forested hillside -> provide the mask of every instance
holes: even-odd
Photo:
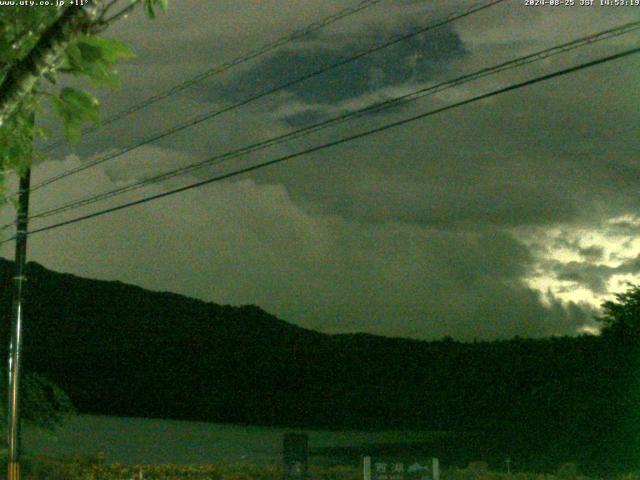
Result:
[[[152,292],[122,283],[91,280],[52,272],[31,262],[24,338],[25,368],[45,375],[66,390],[80,412],[257,424],[346,428],[375,428],[400,427],[477,433],[502,453],[510,450],[516,455],[539,456],[626,468],[637,464],[640,399],[640,358],[637,337],[616,335],[462,343],[449,339],[431,342],[380,337],[365,334],[327,335],[293,326],[253,306],[236,307],[216,305],[169,293]],[[10,310],[12,263],[2,260],[0,264],[0,308],[7,327]]]

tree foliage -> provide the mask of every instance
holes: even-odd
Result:
[[[640,285],[631,285],[626,292],[616,294],[614,301],[607,301],[602,304],[603,315],[597,318],[603,325],[603,334],[619,338],[626,338],[630,340],[640,340]]]
[[[58,386],[46,378],[38,374],[30,373],[21,380],[23,393],[21,404],[22,419],[34,426],[47,429],[53,429],[60,425],[66,415],[75,412],[75,408],[66,393]],[[0,430],[2,434],[2,442],[5,438],[7,405],[5,404],[6,394],[0,397]],[[3,385],[7,385],[6,376],[6,369],[0,369],[0,377],[3,381]]]
[[[22,172],[37,154],[33,150],[33,140],[48,134],[32,120],[34,115],[53,113],[61,119],[67,137],[74,143],[79,140],[82,125],[88,121],[98,123],[99,102],[94,93],[60,84],[60,74],[87,79],[92,87],[106,86],[116,88],[120,86],[116,66],[121,59],[133,57],[131,49],[123,42],[103,36],[103,32],[115,21],[126,16],[138,5],[142,5],[147,16],[153,19],[158,9],[167,10],[169,0],[90,0],[84,7],[68,6],[61,8],[50,6],[27,7],[23,6],[4,6],[0,12],[0,172]],[[3,188],[4,175],[0,175],[0,192]]]

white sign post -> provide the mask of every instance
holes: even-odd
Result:
[[[371,457],[366,455],[363,459],[363,479],[366,480],[371,480]]]

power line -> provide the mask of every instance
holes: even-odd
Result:
[[[43,181],[30,188],[32,192],[57,181],[116,158],[136,149],[153,142],[174,134],[225,113],[263,98],[347,64],[408,39],[453,22],[505,1],[506,0],[491,0],[479,5],[477,4],[459,13],[451,14],[444,19],[415,30],[410,33],[398,36],[389,41],[376,45],[347,58],[309,73],[290,81],[286,82],[275,87],[253,95],[220,109],[200,115],[184,123],[178,125],[90,162],[68,170]]]
[[[381,2],[383,0],[364,0],[355,6],[347,8],[295,31],[291,34],[261,46],[254,50],[200,73],[193,77],[162,92],[153,95],[140,102],[101,121],[101,126],[91,126],[83,129],[81,134],[85,135],[96,131],[103,126],[113,123],[159,101],[174,95],[210,77],[224,72],[234,67],[264,55],[282,46],[300,39],[324,28],[340,20],[360,12]],[[45,146],[44,152],[52,151],[66,142],[66,138],[61,138]]]
[[[322,121],[309,126],[234,150],[224,153],[203,161],[173,170],[115,189],[97,194],[37,213],[31,216],[30,220],[47,217],[67,211],[72,210],[104,200],[132,191],[150,184],[156,183],[206,167],[295,139],[334,125],[374,112],[391,108],[458,86],[462,84],[535,62],[582,47],[600,41],[635,31],[640,28],[640,21],[636,21],[583,37],[579,39],[546,49],[493,66],[484,68],[480,70],[418,90]],[[1,228],[12,226],[8,224]]]
[[[355,55],[316,70],[310,73],[279,85],[275,87],[248,97],[230,105],[198,116],[188,121],[114,152],[80,166],[67,171],[43,181],[31,188],[32,192],[66,177],[111,160],[145,145],[169,136],[247,104],[278,92],[339,67],[343,66],[366,56],[406,40],[500,3],[506,0],[492,0],[480,5],[476,4],[460,13],[450,15],[444,19],[395,38],[391,40],[362,51]]]
[[[639,47],[564,69],[505,87],[436,109],[398,121],[391,123],[337,140],[326,143],[251,166],[171,190],[119,205],[44,227],[31,231],[29,235],[43,232],[93,218],[189,190],[197,188],[216,182],[309,154],[372,135],[459,107],[538,83],[579,71],[588,68],[639,53]],[[0,242],[0,245],[15,239],[11,238]]]

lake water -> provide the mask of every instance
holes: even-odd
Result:
[[[285,432],[308,433],[310,450],[327,447],[344,447],[370,444],[419,442],[433,438],[433,433],[404,431],[379,431],[375,432],[303,430],[167,420],[80,415],[70,417],[59,431],[53,434],[26,428],[23,433],[23,448],[25,453],[58,456],[92,455],[104,451],[106,461],[128,464],[157,464],[164,463],[187,464],[251,462],[258,465],[273,464],[281,462],[282,437]],[[313,457],[314,463],[331,464],[333,459]]]

